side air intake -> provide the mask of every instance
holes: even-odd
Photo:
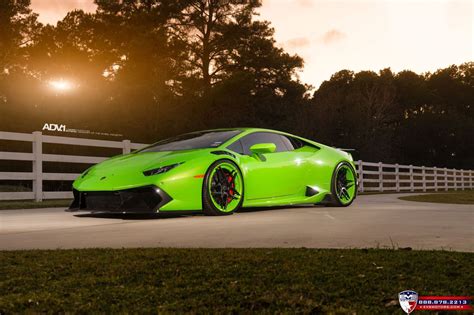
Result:
[[[319,193],[319,191],[318,191],[312,187],[308,186],[306,188],[306,194],[304,194],[308,197],[314,196],[315,195]]]

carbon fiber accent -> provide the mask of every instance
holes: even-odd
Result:
[[[158,212],[159,208],[170,201],[171,197],[162,190],[154,186],[147,186],[132,189],[113,191],[88,191],[80,192],[76,190],[73,190],[74,200],[69,208],[69,211],[82,211],[101,212],[124,213],[154,213]]]
[[[210,152],[215,155],[224,155],[233,156],[231,157],[235,158],[235,155],[227,151],[221,150],[218,150]]]
[[[305,196],[310,197],[315,195],[319,193],[317,190],[312,187],[308,186],[306,188]]]

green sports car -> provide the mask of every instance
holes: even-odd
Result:
[[[202,211],[208,215],[228,215],[242,207],[258,207],[322,203],[338,206],[349,206],[354,200],[357,193],[357,176],[351,155],[343,151],[330,147],[290,134],[273,130],[249,128],[211,130],[189,133],[161,141],[129,154],[117,156],[100,163],[86,170],[73,184],[74,200],[68,211],[110,212],[123,213],[162,213],[174,211]]]

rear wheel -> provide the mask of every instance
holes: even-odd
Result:
[[[240,171],[236,164],[232,161],[227,159],[223,159],[215,162],[211,165],[206,173],[202,189],[203,201],[203,212],[207,215],[211,215],[215,216],[220,215],[228,215],[239,209],[243,201],[243,179]]]
[[[356,196],[357,192],[357,178],[356,173],[354,169],[349,163],[345,162],[340,162],[337,166],[333,174],[331,185],[332,201],[329,205],[342,207],[348,206],[353,202]]]

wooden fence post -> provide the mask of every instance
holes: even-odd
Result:
[[[384,191],[383,180],[383,171],[382,162],[379,162],[378,165],[378,171],[379,187],[379,191],[382,192]]]
[[[457,186],[458,182],[457,179],[458,181],[457,175],[457,171],[454,167],[453,171],[454,179],[454,190],[457,191]]]
[[[445,166],[444,171],[444,183],[445,191],[448,191],[448,180],[447,173],[447,169]]]
[[[35,201],[40,202],[43,200],[43,177],[42,158],[43,160],[42,153],[42,133],[37,131],[33,133],[32,151],[33,155],[33,171],[34,175],[33,186],[33,190],[35,198]]]
[[[470,188],[472,189],[474,188],[473,184],[474,180],[473,179],[474,175],[474,171],[472,169],[470,172]]]
[[[465,177],[464,175],[464,171],[465,170],[461,169],[461,189],[464,190],[465,190],[464,177]]]
[[[434,167],[433,171],[434,177],[434,183],[435,191],[438,191],[438,182],[437,177],[438,179],[438,172],[437,174],[438,170],[437,167]]]
[[[364,183],[363,166],[363,161],[361,160],[358,161],[359,171],[359,190],[360,192],[364,192]]]
[[[399,169],[399,165],[397,162],[395,165],[395,178],[396,184],[395,182],[396,187],[396,191],[399,192],[400,190],[400,178]]]
[[[426,192],[426,181],[425,166],[422,166],[422,186],[423,192]]]
[[[414,190],[414,184],[413,179],[414,181],[413,174],[413,165],[409,165],[409,169],[410,181],[410,191],[413,192]]]
[[[123,154],[127,154],[131,152],[131,144],[130,140],[124,140],[122,141],[123,147]]]

